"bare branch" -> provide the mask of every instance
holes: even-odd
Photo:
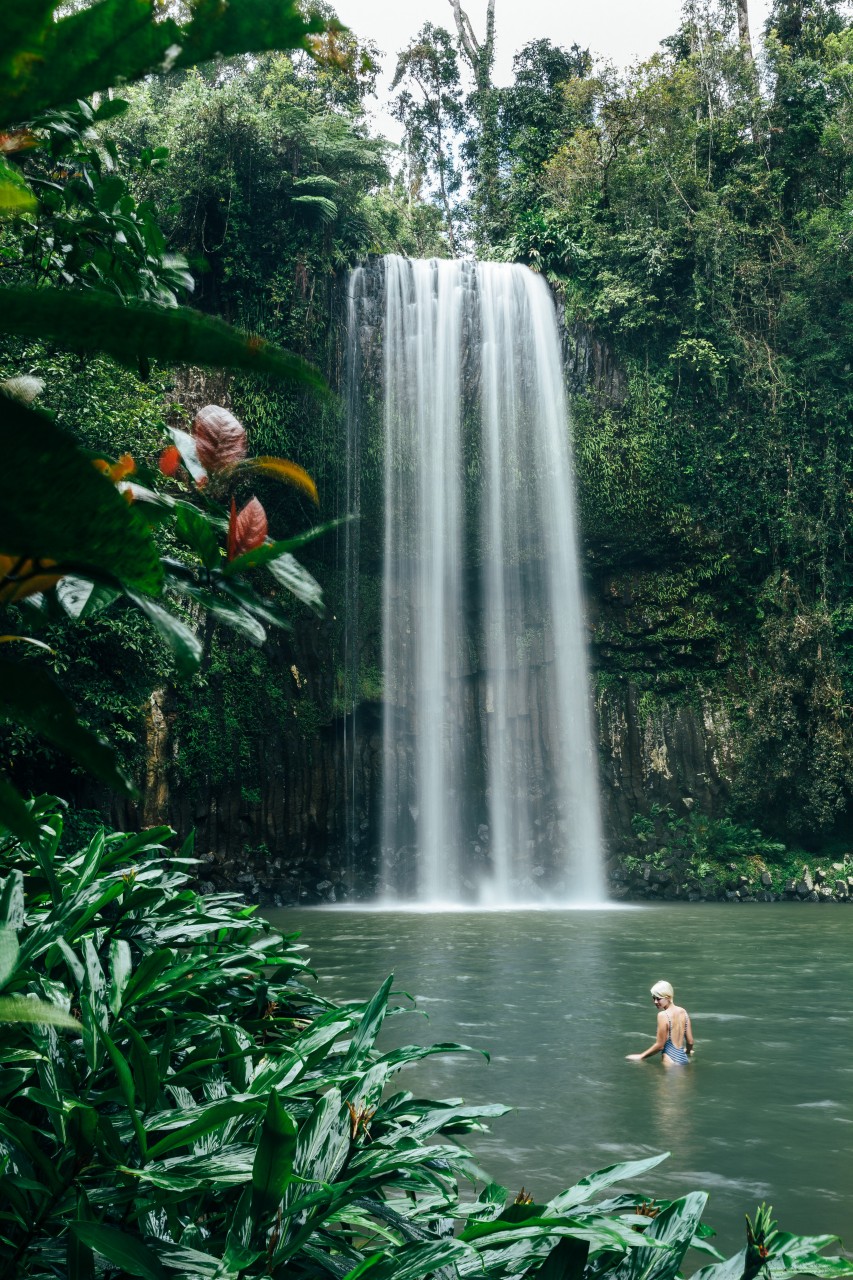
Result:
[[[472,26],[467,14],[461,7],[461,0],[449,0],[453,12],[458,34],[462,47],[475,75],[481,50],[474,34]],[[492,9],[494,0],[490,0]]]

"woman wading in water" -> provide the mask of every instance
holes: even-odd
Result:
[[[655,1043],[643,1052],[627,1055],[627,1060],[640,1061],[659,1053],[667,1066],[688,1064],[694,1047],[690,1017],[685,1009],[674,1004],[674,990],[667,981],[659,981],[651,989],[652,998],[657,1010],[657,1035]]]

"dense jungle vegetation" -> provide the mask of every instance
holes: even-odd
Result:
[[[335,372],[333,293],[341,272],[368,253],[478,251],[531,261],[561,290],[569,321],[607,340],[624,375],[624,395],[578,397],[578,455],[592,557],[616,567],[667,558],[667,609],[694,592],[697,630],[731,663],[765,663],[749,750],[792,743],[798,786],[780,755],[753,797],[744,766],[743,806],[776,807],[779,823],[831,832],[846,803],[846,479],[845,263],[849,28],[833,4],[778,2],[758,68],[723,5],[693,10],[662,54],[623,78],[542,41],[521,52],[510,90],[492,85],[494,6],[482,42],[455,3],[456,34],[426,28],[399,60],[397,111],[407,133],[402,166],[366,129],[372,50],[292,3],[198,0],[180,19],[122,0],[62,7],[41,0],[0,20],[0,210],[2,221],[0,554],[2,763],[0,833],[0,1271],[14,1277],[307,1276],[539,1276],[546,1280],[675,1280],[689,1247],[712,1256],[696,1280],[849,1276],[853,1265],[821,1254],[835,1239],[781,1233],[763,1205],[747,1224],[745,1248],[726,1261],[711,1246],[700,1191],[669,1202],[602,1191],[646,1176],[659,1157],[601,1169],[544,1205],[488,1181],[455,1140],[504,1109],[418,1099],[385,1087],[408,1062],[464,1046],[376,1048],[392,983],[363,1005],[334,1005],[302,981],[307,964],[293,939],[276,936],[235,894],[199,894],[192,836],[171,852],[163,824],[124,836],[39,791],[48,779],[92,802],[119,795],[139,827],[159,805],[157,746],[168,698],[211,788],[232,770],[251,791],[250,735],[291,711],[306,742],[337,706],[334,677],[309,701],[295,657],[316,642],[322,587],[294,554],[340,531],[339,411],[315,365]],[[335,556],[310,561],[335,597]]]
[[[744,35],[731,0],[689,0],[680,27],[653,58],[621,74],[584,51],[537,40],[518,53],[510,87],[493,84],[494,6],[481,38],[453,6],[448,29],[426,25],[398,56],[392,103],[405,135],[397,151],[370,135],[366,113],[376,83],[375,50],[347,31],[314,36],[312,52],[268,53],[161,73],[124,92],[127,109],[103,100],[89,118],[79,105],[44,121],[48,148],[12,155],[12,169],[42,183],[40,212],[5,225],[4,272],[13,281],[188,302],[289,348],[340,379],[340,283],[347,268],[372,253],[446,254],[464,252],[524,262],[545,273],[561,297],[578,364],[573,410],[582,520],[591,574],[633,594],[628,614],[598,628],[595,660],[600,687],[631,681],[651,723],[667,704],[718,699],[725,707],[737,769],[725,817],[795,845],[842,848],[848,832],[853,677],[847,560],[850,471],[849,267],[851,27],[840,3],[777,0],[765,31]],[[296,756],[353,701],[377,696],[377,653],[352,677],[342,660],[343,537],[340,530],[307,553],[330,603],[320,634],[287,604],[297,636],[252,652],[211,622],[194,685],[174,684],[168,653],[148,648],[146,624],[129,606],[47,626],[48,660],[93,727],[109,735],[138,779],[157,750],[157,698],[177,727],[173,759],[155,768],[191,790],[199,812],[220,787],[235,789],[244,813],[258,812],[261,739],[288,726],[284,758]],[[154,465],[169,427],[187,425],[183,403],[226,400],[248,430],[251,453],[295,458],[317,482],[323,519],[347,514],[340,445],[341,409],[331,401],[312,405],[304,386],[264,376],[180,373],[150,360],[146,380],[100,356],[68,355],[30,335],[25,346],[5,344],[2,369],[43,378],[42,402],[90,448]],[[38,742],[16,730],[9,747],[13,772],[24,788],[50,785],[100,808],[107,801]],[[274,528],[314,522],[306,495],[261,476],[255,486]],[[115,246],[127,215],[150,237],[145,266]],[[247,712],[259,683],[277,691],[258,723]],[[325,672],[315,659],[318,644],[331,657]]]

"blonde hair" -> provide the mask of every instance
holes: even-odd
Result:
[[[673,988],[669,982],[662,980],[656,983],[651,989],[651,994],[656,997],[668,997],[672,1002],[674,999],[674,992]]]

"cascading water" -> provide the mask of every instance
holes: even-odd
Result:
[[[593,756],[581,585],[577,559],[571,459],[560,347],[553,301],[543,280],[522,266],[454,261],[414,261],[392,256],[384,258],[383,387],[384,394],[383,773],[380,892],[385,898],[429,904],[474,902],[492,906],[536,902],[587,904],[604,900],[597,781]]]

